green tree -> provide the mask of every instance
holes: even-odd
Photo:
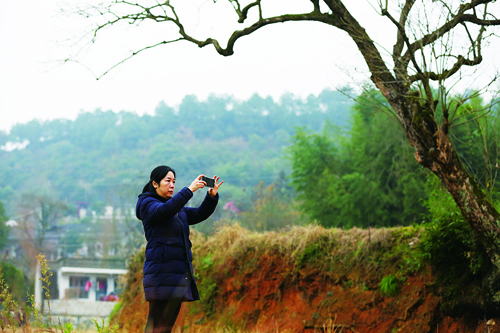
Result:
[[[380,93],[374,90],[369,90],[357,98],[357,102],[353,108],[353,126],[350,132],[350,138],[346,143],[344,150],[346,165],[350,166],[352,171],[362,175],[375,190],[373,192],[365,190],[362,194],[370,204],[364,215],[370,225],[381,225],[385,226],[404,225],[420,221],[422,213],[426,212],[422,200],[426,199],[425,180],[425,170],[417,164],[411,154],[411,147],[405,137],[404,132],[393,113],[387,112],[388,104]],[[375,99],[377,107],[372,106]]]
[[[50,228],[55,226],[59,219],[63,217],[68,209],[67,203],[55,199],[51,196],[47,194],[33,193],[23,193],[20,198],[18,211],[23,230],[27,239],[29,239],[30,246],[34,247],[35,253],[43,253],[43,246],[46,234]],[[34,251],[26,251],[30,253]]]
[[[320,221],[323,225],[327,226],[340,225],[337,222],[337,212],[331,208],[331,201],[328,196],[330,192],[326,190],[331,182],[336,182],[336,175],[340,173],[342,169],[341,160],[339,153],[339,146],[336,139],[340,138],[340,135],[336,135],[335,128],[328,123],[321,134],[314,134],[303,128],[298,129],[293,139],[293,143],[289,150],[292,162],[292,167],[293,171],[291,175],[293,185],[298,193],[297,198],[301,203],[302,209],[314,220]]]
[[[397,121],[367,104],[366,99],[377,92],[371,91],[361,95],[352,110],[353,124],[351,130],[342,132],[331,126],[326,126],[321,134],[308,132],[302,129],[295,134],[293,144],[289,149],[293,169],[292,178],[303,210],[324,226],[358,227],[407,225],[420,219],[420,215],[426,212],[421,200],[426,198],[424,172],[411,157],[409,144],[405,139],[404,134]]]
[[[9,227],[5,224],[8,220],[8,218],[6,215],[4,207],[2,202],[0,200],[0,249],[3,249],[6,243],[7,239],[9,235]]]
[[[498,164],[500,155],[500,130],[499,113],[500,109],[497,100],[487,104],[479,94],[479,92],[473,91],[470,99],[461,102],[458,95],[456,98],[457,102],[455,108],[456,124],[450,128],[450,137],[456,149],[468,172],[472,174],[485,191],[489,198],[498,200],[498,186],[497,179],[499,168]]]
[[[236,219],[241,221],[241,225],[251,230],[262,231],[278,230],[295,225],[303,224],[303,219],[288,191],[284,187],[282,182],[278,181],[267,186],[262,182],[255,187],[255,194],[253,197],[253,206],[248,210],[240,214]]]
[[[26,279],[23,272],[15,266],[9,263],[4,262],[1,264],[1,268],[0,272],[1,276],[9,287],[9,290],[14,300],[19,304],[21,301],[26,299],[27,289],[26,283]]]

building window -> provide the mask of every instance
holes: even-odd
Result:
[[[107,278],[97,278],[96,281],[96,300],[100,301],[104,301],[106,300],[107,292]]]
[[[81,276],[70,276],[70,285],[68,298],[88,298],[89,296],[89,292],[91,285],[90,279],[89,277]]]

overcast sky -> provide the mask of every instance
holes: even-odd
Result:
[[[96,44],[82,50],[79,56],[82,64],[57,62],[80,50],[80,46],[69,47],[68,37],[80,37],[88,20],[84,22],[60,13],[60,8],[66,5],[57,0],[24,0],[20,1],[3,1],[0,5],[0,46],[0,130],[8,130],[13,124],[34,119],[74,118],[82,111],[92,111],[97,108],[116,111],[126,110],[141,113],[152,113],[156,105],[163,100],[170,106],[178,105],[186,94],[195,94],[202,100],[210,94],[231,95],[243,100],[255,93],[277,99],[287,91],[303,98],[310,94],[317,94],[327,87],[333,89],[347,84],[360,83],[369,77],[362,59],[351,40],[344,33],[326,25],[306,22],[280,24],[268,27],[238,41],[232,57],[221,57],[210,47],[200,49],[186,42],[158,47],[140,54],[115,69],[98,81],[94,78],[128,55],[135,47],[144,46],[149,42],[163,40],[168,32],[164,24],[154,23],[138,29],[125,26],[100,35]],[[182,0],[186,7],[182,13],[195,13],[185,20],[186,26],[200,39],[215,35],[225,46],[226,34],[238,25],[224,22],[223,17],[235,22],[235,15],[227,0],[206,1]],[[366,28],[372,38],[388,48],[392,45],[394,33],[389,24],[375,13],[367,0],[351,0],[346,2]],[[298,12],[311,10],[310,0],[274,0],[265,15],[271,15],[284,3]],[[213,23],[207,23],[206,17],[215,18]],[[490,58],[487,66],[494,64],[494,60]],[[82,1],[72,0],[73,4]]]

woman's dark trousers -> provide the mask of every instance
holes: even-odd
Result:
[[[164,301],[149,301],[149,312],[145,330],[145,333],[170,333],[172,330],[181,307],[183,301],[175,299]]]

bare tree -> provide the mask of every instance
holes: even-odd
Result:
[[[16,228],[20,243],[23,249],[23,255],[26,269],[33,274],[36,263],[36,256],[41,253],[47,254],[55,250],[55,244],[47,244],[46,237],[47,232],[63,217],[69,207],[63,202],[55,199],[45,194],[25,193],[21,195],[17,210],[18,220],[19,226]]]
[[[493,13],[495,0],[401,0],[394,2],[377,0],[376,5],[378,13],[394,24],[395,44],[387,57],[379,49],[379,43],[371,39],[365,29],[351,13],[341,0],[304,0],[310,7],[310,11],[298,14],[289,12],[286,5],[282,5],[282,14],[269,17],[264,16],[266,1],[260,0],[251,1],[228,0],[229,5],[233,7],[237,21],[244,27],[232,32],[225,47],[215,38],[198,39],[186,29],[173,1],[140,1],[114,0],[97,6],[81,7],[77,13],[85,17],[96,18],[98,23],[92,30],[93,41],[102,30],[116,26],[121,22],[136,26],[148,21],[173,26],[177,35],[136,50],[114,67],[144,51],[162,45],[182,41],[192,42],[200,47],[212,46],[220,55],[227,56],[233,55],[235,44],[239,39],[267,26],[279,23],[295,21],[316,21],[346,32],[358,48],[371,74],[371,80],[384,96],[403,127],[410,142],[415,149],[415,157],[419,164],[431,171],[441,179],[496,266],[500,268],[500,216],[459,158],[449,138],[450,127],[460,120],[456,111],[464,101],[451,100],[450,90],[467,68],[476,68],[483,62],[483,48],[494,35],[491,30],[500,23]]]

